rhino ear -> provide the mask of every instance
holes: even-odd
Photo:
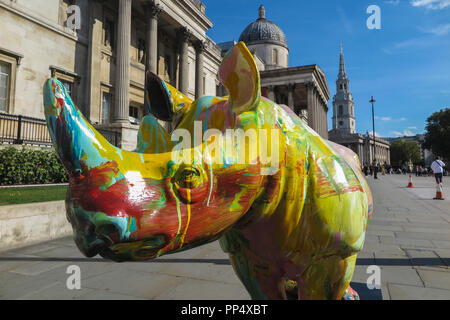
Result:
[[[229,93],[231,106],[235,114],[239,114],[248,110],[258,105],[261,98],[260,77],[257,67],[252,55],[243,42],[239,42],[231,48],[229,52],[225,56],[219,71],[219,77],[221,82],[227,89]]]
[[[156,75],[149,71],[146,73],[145,96],[145,105],[147,112],[155,116],[157,119],[165,121],[172,121],[175,115],[183,112],[189,108],[192,103],[192,100],[165,82]]]

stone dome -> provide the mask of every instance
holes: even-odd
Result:
[[[288,48],[287,43],[286,37],[284,33],[279,26],[272,22],[266,19],[265,14],[265,8],[261,5],[259,9],[259,18],[254,22],[248,25],[245,29],[240,36],[239,41],[243,41],[247,45],[261,43],[271,43],[279,45]]]

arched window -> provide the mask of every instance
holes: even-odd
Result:
[[[338,111],[338,115],[341,116],[343,115],[343,106],[341,105],[339,105]]]

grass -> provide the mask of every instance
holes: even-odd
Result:
[[[0,188],[0,206],[5,205],[19,204],[39,202],[55,201],[60,200],[64,200],[65,198],[68,186],[64,185],[65,186],[50,186],[28,187],[6,188]]]

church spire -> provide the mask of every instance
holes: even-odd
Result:
[[[348,77],[346,75],[344,59],[343,48],[342,43],[340,46],[340,64],[338,78],[341,79]]]

